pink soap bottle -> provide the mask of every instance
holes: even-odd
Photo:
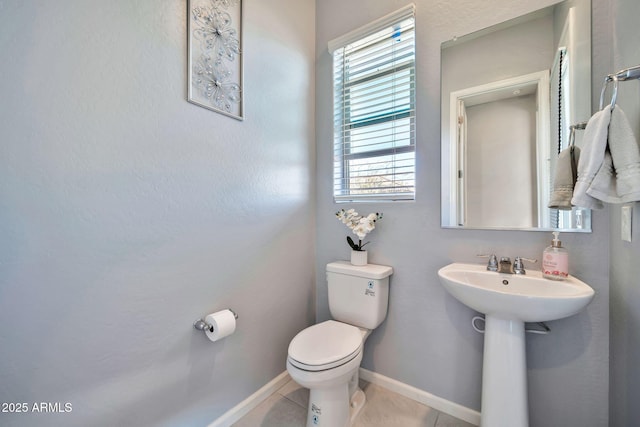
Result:
[[[543,252],[542,263],[542,272],[544,277],[553,280],[564,280],[568,275],[568,251],[561,245],[561,241],[558,239],[559,233],[558,231],[551,233],[555,236],[551,243]]]

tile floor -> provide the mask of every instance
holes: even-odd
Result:
[[[371,383],[361,380],[361,387],[366,394],[367,402],[356,420],[354,427],[473,427],[473,425],[437,411],[427,406]],[[304,427],[306,420],[306,412],[309,396],[308,390],[297,385],[294,381],[290,381],[231,427]]]

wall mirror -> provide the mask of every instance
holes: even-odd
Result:
[[[591,231],[591,210],[575,207],[571,210],[549,209],[548,205],[558,153],[569,145],[572,137],[580,147],[582,130],[571,130],[572,126],[587,121],[591,114],[591,0],[567,0],[511,20],[443,43],[441,49],[442,227],[481,229]]]

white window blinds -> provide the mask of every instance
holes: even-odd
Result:
[[[334,76],[334,195],[335,201],[415,199],[415,28],[414,6],[412,5],[329,43],[329,49],[333,54]]]

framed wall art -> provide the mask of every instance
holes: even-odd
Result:
[[[243,76],[242,53],[242,0],[188,0],[188,26],[188,101],[199,106],[221,113],[239,120],[243,120]]]

